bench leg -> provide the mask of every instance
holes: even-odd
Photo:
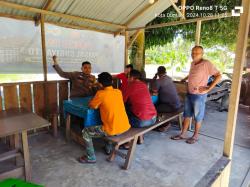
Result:
[[[52,115],[52,119],[51,122],[52,120],[51,126],[52,124],[53,136],[56,137],[57,137],[58,129],[58,119],[56,114],[54,114]]]
[[[70,139],[70,118],[71,118],[70,114],[67,114],[66,121],[66,140],[69,141]]]
[[[116,152],[119,148],[119,146],[120,145],[116,144],[112,152],[108,158],[107,160],[111,162],[115,159],[116,153]]]
[[[183,124],[182,115],[181,113],[178,117],[179,119],[179,124],[181,130],[182,128],[182,124],[183,126],[182,122]]]
[[[138,136],[134,136],[136,137],[134,139],[130,141],[130,147],[127,154],[124,166],[123,168],[127,170],[130,166],[133,158],[134,152],[135,152],[138,138]]]

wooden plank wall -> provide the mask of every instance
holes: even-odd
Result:
[[[3,96],[0,92],[0,111],[5,107],[5,110],[13,108],[24,108],[29,111],[33,111],[40,116],[50,120],[52,114],[56,113],[58,116],[62,109],[62,101],[68,98],[68,81],[49,81],[46,83],[42,81],[36,81],[38,82],[33,82],[11,83],[4,83],[0,84],[3,89]],[[58,94],[59,96],[59,102],[61,110],[59,112],[58,103]],[[59,88],[61,92],[59,95],[58,92],[57,86],[59,83]],[[2,100],[4,104],[4,107],[2,105]],[[34,106],[34,111],[32,110]]]
[[[32,111],[32,99],[31,84],[23,84],[19,86],[20,100],[20,107],[23,108],[24,108],[29,111]]]
[[[18,99],[17,86],[15,83],[14,85],[10,85],[6,86],[3,87],[4,97],[5,109],[18,108]]]
[[[59,85],[59,107],[60,119],[59,117],[60,121],[60,125],[63,126],[65,126],[65,123],[63,111],[63,101],[68,99],[69,94],[68,91],[68,82],[60,82]]]
[[[48,100],[47,104],[48,102],[48,114],[51,114],[58,113],[57,95],[57,82],[51,82],[53,83],[48,82],[46,85],[46,92],[47,94],[46,95]]]
[[[35,113],[39,115],[40,116],[44,117],[45,115],[46,108],[45,107],[45,90],[44,83],[39,83],[37,84],[33,84],[34,101],[34,105]]]
[[[0,89],[0,111],[2,111],[2,99],[1,86]]]

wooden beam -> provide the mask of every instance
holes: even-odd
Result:
[[[41,28],[41,35],[42,51],[42,55],[43,67],[44,81],[47,82],[47,59],[46,48],[46,44],[45,27],[44,21],[45,19],[45,15],[41,14],[40,20]],[[48,97],[49,99],[49,93],[48,84],[45,83],[44,88],[44,95],[43,93],[44,99],[45,113],[45,117],[48,117],[49,113],[49,102]]]
[[[48,10],[52,7],[53,3],[52,4],[53,0],[47,0],[45,4],[42,9],[44,10]],[[37,14],[39,15],[36,15],[34,19],[35,19],[35,25],[38,26],[40,24],[41,14]]]
[[[197,21],[196,27],[195,40],[195,45],[200,45],[201,31],[201,20]]]
[[[181,0],[181,12],[184,17],[185,17],[186,9],[186,0]]]
[[[134,21],[140,16],[147,11],[147,10],[158,2],[158,0],[155,0],[154,3],[150,4],[150,3],[145,6],[144,8],[139,11],[127,21],[124,25],[126,25],[128,28],[129,24],[130,24]],[[115,36],[120,35],[123,30],[121,29],[117,31],[116,31],[114,35]]]
[[[125,67],[128,63],[128,46],[127,48],[128,40],[128,31],[125,31],[125,47],[124,51],[125,49],[124,54],[124,65]]]
[[[235,133],[236,122],[238,110],[239,100],[240,91],[241,85],[242,73],[244,65],[245,57],[247,46],[247,42],[249,29],[250,19],[250,1],[248,0],[243,0],[243,14],[241,14],[240,19],[239,27],[237,38],[235,57],[232,82],[230,98],[229,103],[229,110],[227,120],[227,124],[226,128],[224,146],[223,155],[231,159],[232,157],[234,141]]]
[[[53,3],[53,0],[47,0],[47,1],[43,8],[44,10],[48,10],[52,7]]]
[[[45,15],[41,14],[41,20],[40,18],[41,28],[41,37],[42,49],[42,53],[43,67],[44,81],[47,81],[47,66],[46,51],[46,46],[45,31],[44,20],[44,16]]]
[[[169,0],[171,3],[173,7],[181,18],[183,20],[185,20],[185,17],[176,5],[173,1],[174,0]]]
[[[3,152],[5,153],[0,154],[0,162],[7,160],[11,158],[14,158],[18,156],[21,156],[21,154],[19,150],[15,149],[7,152]]]
[[[17,15],[13,15],[4,13],[0,13],[0,17],[4,17],[8,18],[21,20],[34,21],[34,19],[29,17],[21,16]]]
[[[98,20],[87,18],[76,16],[66,14],[57,12],[55,12],[47,10],[40,9],[28,6],[21,5],[4,1],[0,1],[0,6],[8,7],[10,8],[17,9],[29,12],[38,13],[46,15],[54,16],[63,18],[68,19],[75,21],[82,21],[92,23],[98,25],[114,27],[122,28],[125,29],[126,27],[126,26],[109,22],[106,22]]]
[[[63,27],[72,28],[70,29],[84,30],[88,30],[102,33],[111,34],[113,35],[114,33],[110,31],[98,29],[92,27],[88,27],[80,25],[68,24],[61,23],[48,21],[44,21],[47,23]]]
[[[45,23],[47,23],[59,26],[73,29],[84,30],[89,30],[93,31],[98,32],[109,34],[114,34],[113,32],[99,29],[94,28],[90,27],[80,26],[82,25],[67,24],[55,22],[49,21],[44,20]],[[8,18],[21,20],[34,21],[34,19],[32,18],[21,16],[0,13],[0,17],[4,17]]]
[[[227,158],[222,156],[219,160],[216,161],[216,162],[207,172],[199,181],[200,182],[196,183],[195,187],[211,187],[214,183],[219,180],[222,174],[222,171],[229,165],[231,161]]]
[[[3,180],[7,178],[18,178],[22,176],[24,172],[24,167],[22,166],[20,167],[16,167],[13,169],[12,170],[1,173],[0,174],[0,180]]]
[[[136,39],[139,34],[142,30],[137,30],[132,36],[132,38],[128,41],[127,48],[129,49],[131,47],[133,43]]]
[[[141,29],[152,29],[164,27],[169,26],[181,25],[182,24],[193,23],[199,21],[208,21],[218,19],[230,17],[232,17],[232,14],[230,13],[226,13],[222,14],[219,14],[216,16],[205,17],[190,19],[183,20],[170,22],[158,24],[151,25],[144,27],[139,27],[126,29],[127,31],[131,31]]]
[[[227,122],[225,136],[223,154],[223,156],[230,158],[228,159],[232,159],[232,158],[234,143],[236,124],[237,116],[238,112],[239,100],[241,86],[242,74],[246,54],[248,34],[249,33],[250,15],[250,1],[248,0],[242,0],[243,12],[240,16],[239,30],[238,31],[236,47],[234,67],[233,72],[233,76],[232,80],[231,91],[229,102],[229,109],[227,117]],[[223,171],[221,186],[229,186],[229,181],[231,169],[231,167],[230,167],[226,169],[228,170]]]

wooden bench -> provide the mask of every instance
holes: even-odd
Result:
[[[114,148],[111,154],[108,158],[107,160],[109,161],[113,161],[114,160],[116,155],[117,155],[125,159],[125,163],[123,167],[124,169],[128,169],[130,167],[133,157],[134,153],[136,149],[137,141],[139,137],[152,130],[160,126],[165,123],[170,121],[178,117],[180,126],[182,129],[182,118],[183,110],[181,110],[176,112],[170,113],[165,113],[163,118],[159,121],[158,121],[153,125],[148,127],[142,128],[132,128],[126,132],[120,135],[108,137],[105,138],[106,140],[111,142],[114,144]],[[126,154],[120,151],[119,150],[120,145],[124,144],[129,142],[129,149]]]

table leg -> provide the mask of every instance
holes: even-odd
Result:
[[[29,153],[28,142],[27,131],[23,131],[22,134],[22,143],[23,149],[24,161],[25,173],[25,177],[26,181],[30,181],[31,179],[31,170],[30,157]]]
[[[52,117],[52,124],[53,136],[56,137],[57,137],[58,131],[58,126],[57,128],[58,124],[58,120],[57,116],[58,118],[57,114],[53,114]]]
[[[71,119],[70,121],[71,117],[71,116],[68,112],[66,119],[66,140],[69,141],[70,139],[70,125],[71,121],[70,123]]]
[[[11,135],[10,137],[9,135],[9,145],[10,149],[14,149],[15,147],[15,135]]]
[[[20,135],[19,134],[15,134],[14,137],[14,148],[18,150],[22,149],[21,148],[20,143]],[[18,155],[15,159],[16,166],[20,166],[22,162],[22,158],[19,156]]]

